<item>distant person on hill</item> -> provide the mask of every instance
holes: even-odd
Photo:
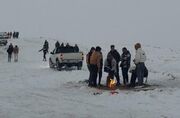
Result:
[[[16,32],[12,32],[14,33],[12,35],[14,40],[16,37]]]
[[[9,37],[11,40],[12,36],[12,32],[9,33]]]
[[[16,32],[16,37],[18,40],[19,36],[19,32]]]
[[[13,50],[14,56],[14,62],[17,62],[18,60],[18,58],[19,48],[16,44]]]
[[[11,61],[13,50],[13,46],[11,42],[7,50],[8,56],[8,62],[12,62]]]

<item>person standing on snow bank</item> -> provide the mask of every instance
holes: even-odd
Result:
[[[123,84],[126,85],[127,85],[129,80],[128,77],[128,71],[130,67],[131,58],[131,54],[130,53],[125,46],[123,49],[122,47],[122,52],[123,52],[121,56],[121,62],[120,66],[122,71],[123,80]]]
[[[111,45],[111,49],[109,53],[107,54],[111,54],[116,61],[116,67],[117,73],[115,75],[117,82],[117,84],[115,85],[119,86],[120,84],[119,70],[119,63],[121,59],[119,52],[115,49],[115,45]]]
[[[18,60],[18,58],[19,48],[16,44],[13,50],[14,56],[14,62],[17,62]]]
[[[136,51],[135,58],[133,61],[135,63],[136,67],[136,72],[138,80],[138,84],[139,86],[143,85],[144,73],[145,67],[146,55],[144,51],[142,50],[141,45],[140,43],[136,43],[135,46],[134,45]]]
[[[8,56],[8,62],[12,62],[11,61],[13,50],[13,46],[11,42],[7,50]]]
[[[41,51],[43,51],[43,61],[46,61],[46,55],[48,52],[49,48],[49,44],[47,40],[45,40],[43,47],[40,51],[39,49],[39,53]]]

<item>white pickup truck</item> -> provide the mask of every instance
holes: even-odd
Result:
[[[52,53],[51,51],[51,55],[49,59],[49,67],[52,68],[57,68],[57,70],[61,71],[61,69],[65,66],[69,67],[76,66],[77,66],[77,69],[80,70],[81,70],[83,63],[84,56],[83,52],[74,52],[74,50],[72,49],[66,49],[65,47],[63,48],[58,48],[60,49],[55,48],[53,51]]]

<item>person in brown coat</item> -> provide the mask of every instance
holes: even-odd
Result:
[[[14,62],[17,62],[18,60],[18,58],[19,48],[16,44],[13,50],[14,56]]]
[[[93,48],[92,46],[91,48],[87,55],[86,54],[86,59],[87,67],[89,72],[90,73],[90,56],[91,58],[92,54],[95,50],[94,46]],[[90,79],[90,75],[91,74],[89,74],[88,82]]]
[[[99,70],[100,72],[101,65],[101,61],[102,57],[101,52],[100,54],[101,49],[98,45],[95,50],[92,54],[90,58],[90,72],[89,85],[88,86],[96,87],[97,85],[97,77]]]

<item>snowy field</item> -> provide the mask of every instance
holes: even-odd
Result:
[[[16,44],[20,47],[19,62],[15,63],[7,63],[7,47],[0,46],[0,118],[180,118],[179,108],[180,110],[180,49],[179,44],[180,34],[180,14],[179,0],[0,0],[0,13],[2,17],[0,19],[0,32],[16,31],[20,32],[20,39],[15,40],[10,39],[8,43]],[[149,74],[148,83],[152,85],[157,85],[155,90],[143,91],[117,90],[120,93],[111,95],[109,91],[99,91],[103,93],[99,95],[93,95],[97,90],[86,86],[82,81],[86,80],[89,74],[85,62],[81,71],[74,69],[66,71],[59,71],[48,68],[48,62],[42,62],[42,52],[38,52],[42,47],[46,38],[49,42],[51,52],[57,39],[61,42],[68,42],[73,45],[78,44],[81,50],[86,54],[92,46],[101,46],[104,57],[105,58],[111,44],[115,44],[117,50],[121,53],[121,48],[125,46],[130,50],[133,60],[134,56],[134,44],[140,42],[147,55],[146,65],[149,70]],[[104,85],[107,74],[103,74],[102,82]],[[48,53],[47,57],[51,56]]]
[[[20,48],[19,62],[15,63],[14,62],[8,63],[7,58],[6,47],[0,47],[0,98],[0,118],[76,118],[107,118],[111,117],[116,118],[180,118],[179,108],[180,110],[180,75],[179,73],[180,69],[179,65],[180,61],[180,51],[148,45],[144,46],[143,48],[147,53],[148,59],[146,64],[150,71],[150,74],[147,83],[159,85],[155,90],[145,91],[139,91],[139,92],[127,90],[116,90],[120,93],[111,95],[109,91],[102,91],[102,94],[98,95],[94,95],[92,94],[98,90],[90,88],[78,81],[83,81],[88,78],[88,71],[85,62],[82,70],[76,70],[76,69],[65,71],[59,71],[48,68],[48,62],[42,62],[42,52],[38,52],[46,38],[25,38],[23,39],[11,39],[8,43],[18,44]],[[50,48],[53,49],[56,40],[49,39]],[[80,45],[80,49],[86,53],[87,53],[87,46]],[[105,83],[106,74],[104,73],[102,83]],[[103,48],[104,52],[108,52],[109,48]],[[126,46],[132,50],[133,50],[133,45]],[[132,51],[132,58],[134,55],[134,51]]]

